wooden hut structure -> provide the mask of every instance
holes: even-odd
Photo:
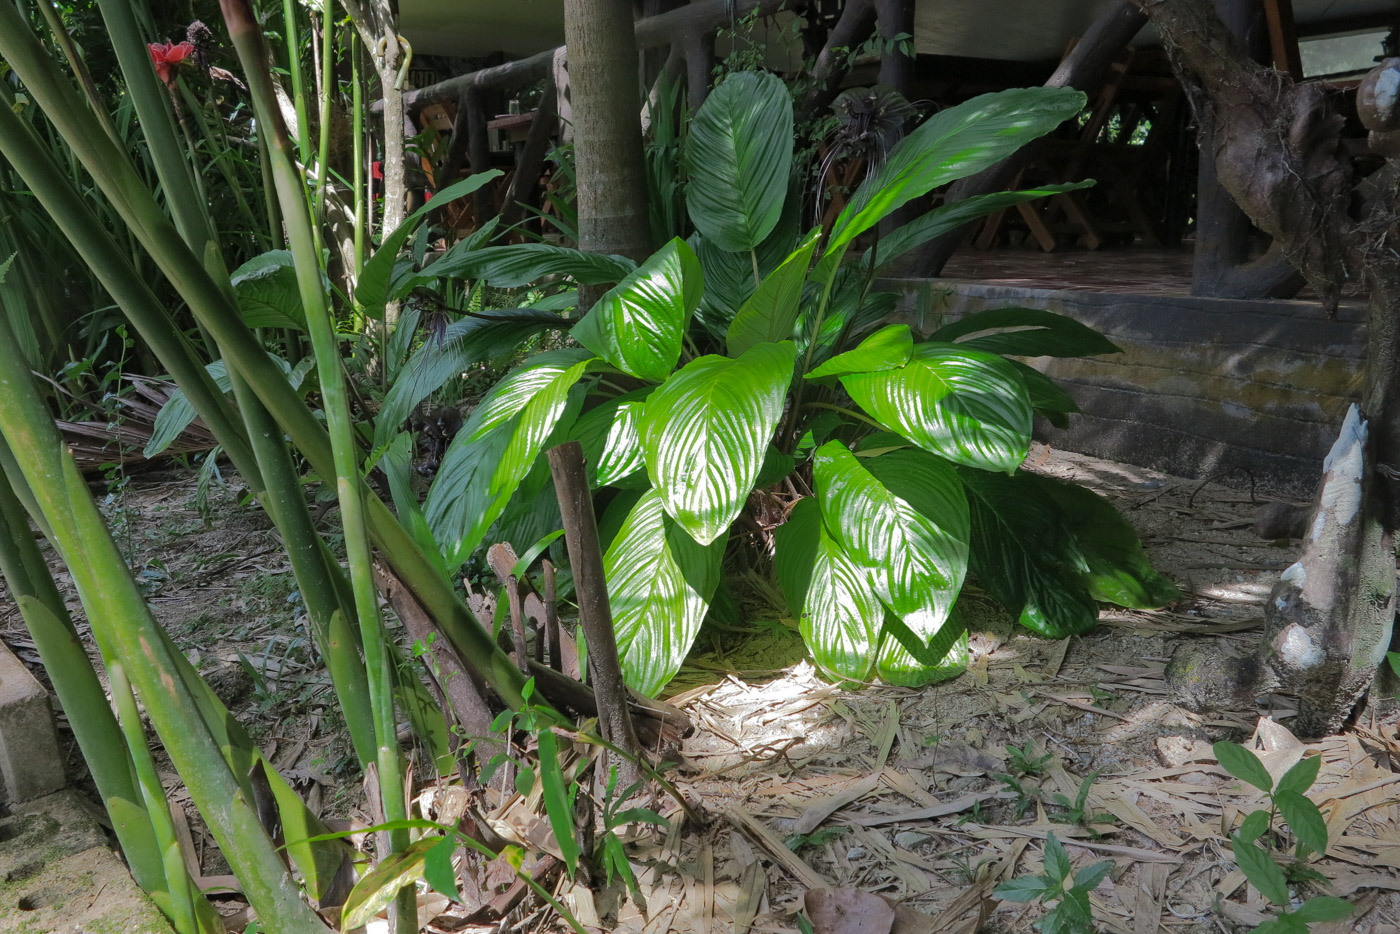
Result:
[[[1003,164],[933,197],[951,199],[1025,184],[1096,178],[1096,188],[1009,211],[926,247],[887,287],[904,293],[903,313],[920,326],[988,307],[1015,305],[1059,310],[1099,328],[1124,349],[1124,354],[1092,361],[1053,361],[1045,369],[1066,381],[1083,411],[1068,431],[1046,430],[1047,442],[1194,477],[1246,471],[1256,479],[1300,491],[1310,487],[1358,383],[1364,341],[1359,293],[1330,315],[1216,184],[1211,158],[1202,159],[1190,105],[1144,16],[1125,0],[643,0],[635,27],[644,74],[684,76],[692,103],[703,98],[725,40],[715,32],[755,10],[776,36],[794,7],[833,44],[859,45],[865,35],[912,35],[915,56],[871,55],[845,73],[829,72],[830,89],[883,82],[935,107],[999,88],[1047,83],[1079,87],[1091,102],[1079,122]],[[435,125],[441,134],[440,157],[424,171],[438,180],[493,165],[510,171],[499,190],[477,198],[469,223],[499,211],[518,221],[521,201],[536,199],[547,152],[568,114],[562,0],[474,0],[447,4],[400,0],[401,27],[419,55],[452,57],[436,74],[421,68],[405,101],[414,132]],[[1395,0],[1216,0],[1222,13],[1258,59],[1300,80],[1322,82],[1346,113],[1358,79],[1382,53],[1396,54],[1400,6]],[[1358,123],[1347,134],[1359,174],[1379,165]],[[518,108],[523,88],[539,103]]]

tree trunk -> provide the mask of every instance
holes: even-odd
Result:
[[[1199,118],[1212,126],[1214,163],[1220,182],[1257,226],[1264,230],[1333,310],[1345,280],[1361,276],[1370,290],[1366,383],[1360,409],[1351,411],[1327,463],[1302,559],[1284,574],[1265,607],[1266,641],[1259,654],[1300,698],[1299,730],[1312,736],[1342,727],[1365,692],[1389,644],[1395,607],[1394,534],[1397,524],[1395,478],[1400,451],[1400,256],[1385,244],[1397,235],[1397,199],[1393,185],[1372,205],[1355,207],[1351,164],[1340,143],[1341,118],[1329,109],[1323,90],[1254,63],[1245,48],[1220,19],[1209,0],[1133,0],[1147,12],[1186,70],[1182,81],[1194,89]]]
[[[623,255],[640,262],[650,253],[648,206],[644,159],[638,110],[641,96],[638,78],[638,59],[630,0],[565,0],[565,22],[577,175],[579,248],[589,251]]]
[[[1090,92],[1099,84],[1106,69],[1147,21],[1147,16],[1129,0],[1118,0],[1103,11],[1045,84],[1049,87],[1070,87]],[[1014,182],[1019,172],[1034,157],[1035,147],[1031,144],[984,171],[959,181],[952,186],[944,203],[950,203],[978,195],[1005,190]],[[899,269],[923,276],[938,276],[948,260],[961,244],[968,228],[964,227],[929,241],[911,254]]]
[[[797,122],[802,123],[811,119],[829,107],[839,92],[841,80],[848,70],[849,60],[848,53],[860,46],[873,34],[876,23],[876,12],[874,0],[847,0],[844,7],[813,67],[812,74],[815,86],[804,98],[797,110]]]

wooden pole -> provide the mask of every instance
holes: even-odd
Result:
[[[627,693],[621,672],[603,565],[603,560],[581,444],[575,441],[549,449],[547,455],[554,481],[565,531],[565,540],[572,566],[581,622],[587,641],[589,667],[599,711],[599,721],[604,737],[620,748],[637,757],[641,752],[630,714]],[[620,788],[635,782],[638,772],[635,763],[617,762]]]

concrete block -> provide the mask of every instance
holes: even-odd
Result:
[[[62,789],[67,783],[48,694],[4,643],[0,641],[0,803],[27,801]]]

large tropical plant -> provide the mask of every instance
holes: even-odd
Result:
[[[1065,188],[1003,193],[937,209],[876,242],[872,232],[884,217],[916,197],[995,162],[1081,111],[1085,98],[1074,90],[1035,88],[984,95],[930,117],[860,186],[830,230],[799,231],[789,94],[776,76],[742,72],[723,81],[696,114],[686,137],[687,205],[695,236],[672,240],[641,264],[542,245],[467,250],[424,267],[417,277],[465,276],[508,284],[555,273],[617,284],[570,326],[571,344],[530,356],[488,391],[448,450],[423,509],[449,569],[457,567],[489,534],[527,544],[558,525],[539,454],[564,439],[582,441],[605,514],[606,572],[624,672],[634,689],[655,695],[678,670],[718,589],[730,531],[754,496],[792,503],[792,491],[807,490],[776,530],[775,572],[815,662],[834,679],[919,684],[951,676],[966,666],[966,637],[955,606],[969,572],[1028,628],[1059,638],[1093,627],[1099,600],[1139,607],[1162,605],[1176,590],[1150,567],[1131,528],[1107,503],[1089,491],[1022,471],[1036,413],[1062,425],[1075,403],[1048,378],[1016,358],[1116,353],[1114,344],[1072,319],[1032,309],[1000,309],[951,322],[920,341],[906,324],[888,324],[896,298],[873,288],[879,267],[927,239],[977,215]],[[473,353],[472,339],[420,350],[419,368]],[[402,404],[377,426],[386,442],[402,420]],[[548,323],[511,314],[509,327],[537,328]]]

